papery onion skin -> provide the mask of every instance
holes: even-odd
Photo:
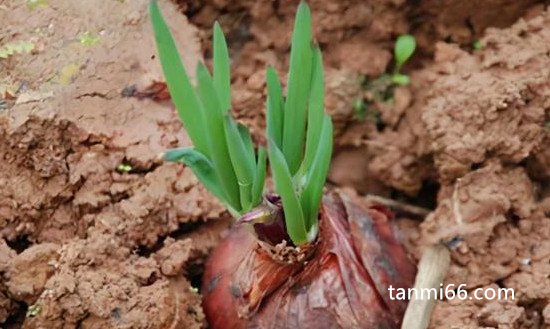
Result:
[[[304,263],[284,264],[276,262],[260,247],[253,233],[242,226],[233,228],[213,253],[206,266],[203,281],[203,307],[210,327],[214,329],[233,329],[256,328],[285,329],[297,328],[308,329],[353,329],[398,328],[406,306],[406,301],[390,300],[388,288],[408,288],[412,286],[416,269],[404,250],[394,237],[389,220],[385,212],[363,206],[350,195],[332,193],[324,197],[320,215],[318,243],[310,260]]]

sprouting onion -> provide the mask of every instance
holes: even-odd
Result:
[[[256,152],[248,129],[234,120],[230,113],[231,103],[229,58],[226,41],[219,24],[214,24],[213,43],[213,74],[200,62],[197,68],[196,83],[193,87],[182,63],[171,33],[159,10],[157,3],[153,0],[150,10],[159,56],[170,94],[182,121],[194,146],[167,150],[164,156],[165,160],[182,162],[191,168],[203,185],[222,202],[234,216],[241,216],[261,203],[266,173],[266,151],[260,147]],[[330,117],[324,113],[324,83],[322,58],[320,48],[312,43],[311,14],[307,5],[303,2],[299,5],[293,32],[286,98],[276,72],[272,67],[267,69],[267,126],[268,148],[267,155],[271,167],[276,193],[281,197],[287,232],[294,245],[300,245],[314,240],[317,232],[319,209],[332,152],[332,123]]]

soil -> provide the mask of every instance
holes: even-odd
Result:
[[[41,1],[10,1],[0,2],[0,47],[19,40],[33,44],[32,51],[0,59],[0,305],[0,327],[13,328],[206,328],[198,289],[204,262],[230,223],[229,215],[202,187],[187,167],[159,161],[158,155],[166,148],[191,144],[166,97],[143,97],[143,92],[162,79],[148,17],[147,0]],[[471,4],[461,1],[347,0],[343,1],[311,0],[315,36],[323,51],[326,73],[326,108],[335,122],[336,146],[329,184],[350,187],[362,194],[372,193],[430,209],[425,219],[397,217],[404,244],[417,259],[425,246],[440,241],[451,242],[453,260],[445,283],[466,284],[468,289],[514,288],[515,300],[438,300],[430,328],[550,328],[550,128],[550,13],[543,2],[494,0]],[[288,63],[289,37],[297,1],[166,1],[159,2],[171,26],[190,75],[199,60],[210,61],[211,24],[218,19],[227,35],[232,61],[233,111],[238,119],[249,126],[257,143],[264,143],[265,66],[272,65],[284,76]],[[405,69],[413,83],[395,89],[389,101],[374,100],[368,82],[392,70],[392,43],[400,33],[411,33],[418,39],[419,50]],[[368,102],[363,120],[352,105],[360,98]],[[471,47],[478,40],[481,50]]]

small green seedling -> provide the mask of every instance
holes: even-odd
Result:
[[[26,315],[27,318],[35,317],[39,315],[42,309],[41,305],[39,304],[32,304],[34,305],[30,305],[27,310]]]
[[[476,39],[472,44],[473,51],[474,50],[480,50],[484,48],[484,46],[480,40]]]
[[[219,24],[214,24],[213,41],[213,75],[202,62],[198,64],[196,76],[197,84],[193,86],[183,66],[172,36],[159,10],[157,3],[153,0],[150,10],[159,56],[170,94],[190,138],[194,146],[168,150],[164,155],[165,160],[182,162],[192,169],[196,176],[207,189],[222,202],[234,216],[239,217],[261,203],[266,173],[266,156],[269,160],[276,191],[281,197],[288,234],[295,245],[300,245],[313,240],[317,232],[317,220],[323,189],[329,166],[332,152],[332,123],[330,117],[324,113],[324,90],[323,63],[319,47],[312,44],[311,14],[307,5],[302,1],[297,12],[293,34],[286,97],[276,72],[272,67],[267,70],[267,126],[268,152],[261,147],[256,152],[248,129],[234,120],[230,114],[231,102],[229,57],[225,38]]]
[[[416,47],[416,43],[415,38],[411,35],[406,34],[398,37],[395,44],[394,50],[394,54],[395,64],[394,71],[391,77],[392,82],[397,85],[406,85],[410,83],[410,77],[401,73],[400,72],[402,67],[408,60],[414,52]]]
[[[406,34],[398,37],[394,47],[394,57],[395,65],[392,73],[386,73],[373,79],[366,79],[363,85],[368,92],[365,97],[365,100],[356,100],[353,105],[356,116],[359,120],[363,120],[368,119],[376,123],[380,123],[380,113],[376,103],[385,103],[393,100],[394,89],[398,86],[402,86],[410,84],[410,76],[401,73],[402,66],[410,59],[414,52],[416,47],[416,43],[415,38],[411,35]]]
[[[48,7],[48,4],[46,0],[27,0],[26,3],[28,9],[31,10],[31,11],[36,9]]]
[[[133,167],[131,165],[123,163],[120,163],[116,168],[117,171],[120,172],[124,173],[128,173],[133,170]]]
[[[13,55],[18,54],[23,54],[32,52],[35,48],[35,46],[32,42],[28,41],[16,41],[5,44],[0,47],[0,59],[6,59]]]
[[[91,32],[87,31],[78,36],[78,39],[81,45],[82,44],[84,46],[90,47],[95,45],[100,42],[100,40],[99,36],[93,35]]]
[[[353,109],[354,113],[360,120],[364,120],[366,117],[367,106],[363,98],[358,98],[353,101]]]

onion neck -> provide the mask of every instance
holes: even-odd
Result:
[[[277,262],[289,265],[302,263],[310,259],[317,245],[317,238],[311,242],[303,245],[298,246],[294,245],[287,231],[283,208],[281,200],[279,196],[275,194],[267,194],[260,205],[238,219],[237,223],[243,225],[248,225],[255,236],[261,249],[272,259]]]
[[[287,232],[282,203],[279,196],[273,194],[267,194],[263,199],[263,203],[238,219],[237,223],[239,223],[251,226],[256,238],[260,241],[268,244],[274,246],[286,241],[288,246],[294,246]]]

